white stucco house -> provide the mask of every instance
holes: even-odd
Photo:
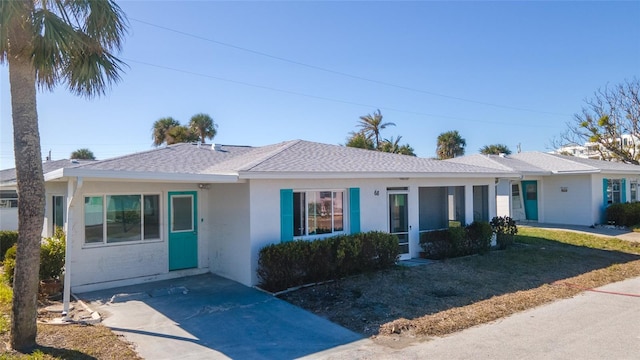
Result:
[[[209,272],[249,285],[257,284],[258,253],[264,245],[297,239],[313,239],[339,234],[374,230],[391,232],[399,237],[401,258],[419,256],[419,232],[448,227],[450,220],[468,224],[474,220],[489,220],[496,215],[496,179],[519,179],[519,174],[511,169],[455,163],[298,140],[260,147],[178,144],[116,158],[86,163],[67,163],[45,170],[47,205],[43,235],[48,236],[60,221],[65,225],[67,234],[67,262],[66,289],[77,292]],[[15,179],[8,177],[0,178],[2,189],[15,188]]]
[[[484,155],[478,154],[447,160],[449,162],[492,168],[497,170],[512,171],[520,174],[520,179],[504,178],[498,179],[496,189],[496,208],[498,216],[508,216],[520,221],[534,221],[542,223],[581,225],[589,226],[604,223],[605,208],[611,203],[639,202],[638,183],[640,179],[640,166],[621,163],[539,152],[527,152],[510,155]]]

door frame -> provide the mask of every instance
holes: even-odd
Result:
[[[167,210],[168,266],[169,271],[193,268],[198,268],[198,202],[197,191],[169,191],[167,195]],[[192,229],[184,231],[172,231],[173,225],[172,221],[173,209],[173,204],[172,199],[175,197],[185,197],[187,196],[192,198]],[[179,242],[181,246],[177,246]]]
[[[539,217],[539,196],[540,198],[538,182],[537,180],[524,180],[520,182],[522,186],[521,195],[523,202],[525,212],[525,216],[526,220],[538,221]],[[535,185],[535,192],[536,196],[535,200],[527,200],[527,185]]]
[[[406,231],[406,236],[407,252],[399,254],[399,260],[406,260],[411,259],[412,249],[411,235],[411,231],[410,218],[411,220],[409,203],[410,199],[410,194],[408,189],[387,189],[386,202],[386,219],[388,232],[391,234],[404,234]],[[405,232],[396,233],[392,232],[391,225],[391,221],[390,206],[391,208],[390,199],[390,195],[406,195],[406,205],[405,203],[406,211],[406,224],[407,228]]]

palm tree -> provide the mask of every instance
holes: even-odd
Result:
[[[481,148],[479,150],[481,154],[488,155],[498,155],[503,154],[508,155],[512,153],[511,151],[506,145],[502,144],[493,144],[491,145],[486,145]]]
[[[466,140],[463,138],[461,136],[457,130],[453,130],[440,134],[437,139],[437,147],[436,152],[438,159],[444,159],[455,158],[453,157],[464,155]]]
[[[167,145],[170,145],[178,143],[190,143],[198,141],[199,135],[191,130],[191,129],[185,126],[180,125],[171,128],[167,131],[166,136],[166,141]]]
[[[361,129],[361,133],[365,135],[369,139],[374,140],[374,145],[375,149],[379,149],[381,145],[380,138],[380,131],[384,129],[388,126],[395,126],[393,122],[382,123],[383,115],[382,117],[381,113],[379,109],[372,114],[368,114],[363,116],[360,116],[360,120],[358,125]]]
[[[164,117],[154,122],[152,129],[152,133],[153,145],[157,147],[161,145],[167,141],[167,134],[171,129],[181,125],[178,121],[171,117]]]
[[[107,88],[120,79],[123,63],[111,53],[121,48],[122,39],[126,31],[126,18],[120,7],[111,0],[78,0],[74,1],[58,0],[25,0],[21,1],[1,0],[0,5],[0,63],[8,63],[14,137],[14,149],[18,191],[20,195],[19,208],[18,248],[14,278],[10,345],[15,349],[27,349],[35,346],[38,278],[41,232],[43,226],[44,202],[44,184],[36,102],[36,85],[51,90],[60,83],[65,83],[72,93],[90,97],[104,94]]]
[[[96,160],[95,156],[92,151],[87,148],[81,148],[71,153],[70,158],[71,159],[94,160]]]
[[[190,121],[189,126],[191,130],[199,135],[202,144],[206,143],[204,138],[213,139],[217,133],[217,128],[218,126],[208,114],[201,113],[193,116]]]
[[[384,139],[379,150],[383,152],[386,152],[398,154],[416,156],[413,149],[409,144],[400,145],[400,141],[403,136],[399,136],[396,138],[392,137],[389,139]]]
[[[370,150],[374,150],[374,145],[372,140],[368,138],[361,132],[351,132],[349,137],[345,145],[348,147],[360,148]]]

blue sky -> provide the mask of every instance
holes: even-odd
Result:
[[[409,143],[420,157],[434,157],[438,133],[457,129],[467,141],[466,154],[476,153],[485,144],[504,143],[515,152],[519,143],[522,151],[549,150],[551,139],[558,136],[596,89],[640,76],[640,2],[302,2],[124,1],[118,2],[129,18],[130,28],[120,57],[129,65],[121,81],[103,97],[89,101],[69,94],[63,85],[50,92],[39,92],[38,110],[43,158],[50,150],[54,159],[66,158],[77,148],[90,148],[99,160],[152,148],[151,127],[155,120],[169,115],[186,124],[193,114],[204,112],[212,116],[219,127],[214,143],[257,146],[297,139],[344,145],[348,133],[355,130],[358,117],[380,109],[385,120],[397,124],[382,131],[383,138],[402,136],[401,143]],[[5,64],[0,70],[1,109],[0,168],[14,167],[8,70]]]

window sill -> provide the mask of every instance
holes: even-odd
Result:
[[[163,239],[151,239],[153,240],[132,241],[112,243],[103,243],[83,244],[82,249],[89,249],[109,247],[125,246],[138,245],[157,243],[163,242]]]

